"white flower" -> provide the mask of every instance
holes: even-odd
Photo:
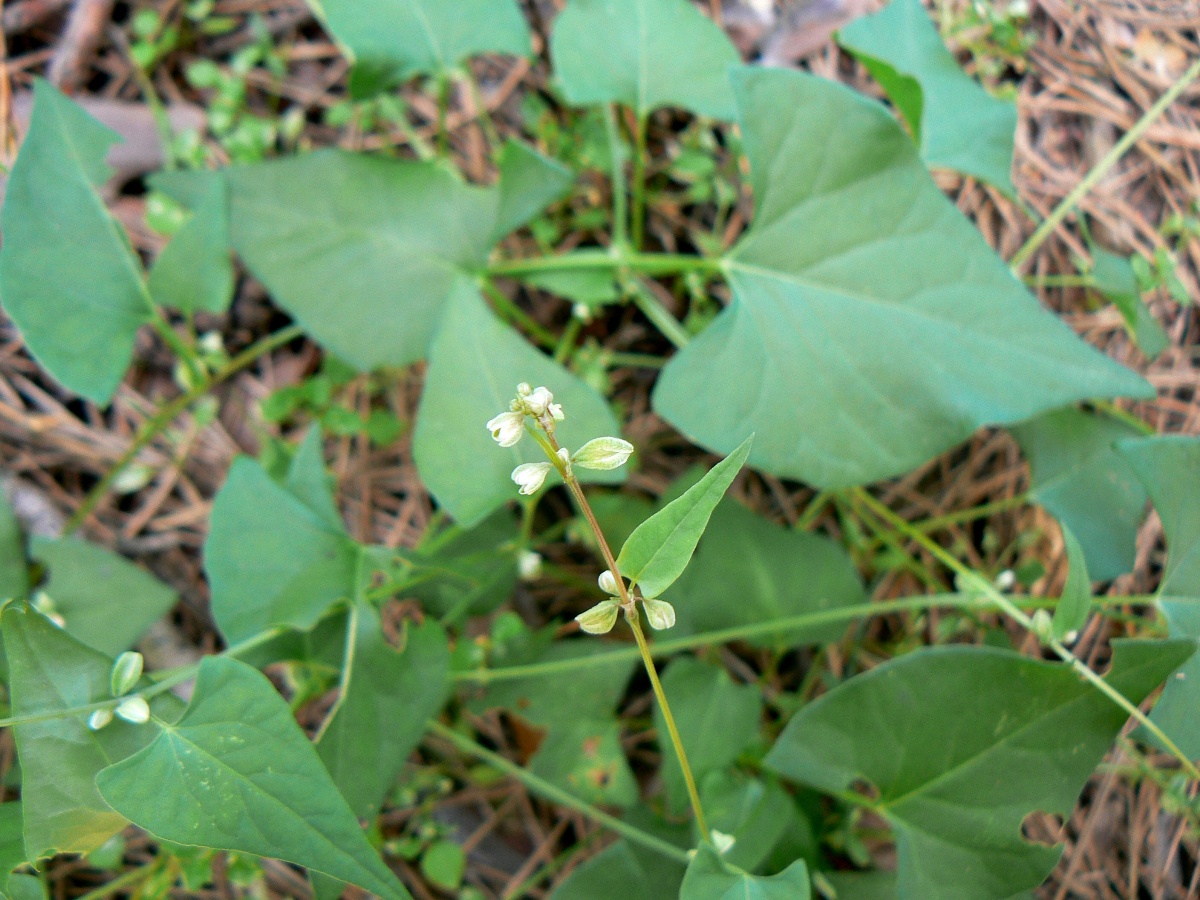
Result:
[[[565,419],[565,415],[560,404],[554,403],[549,403],[547,407],[547,411],[551,418],[555,422],[560,422]]]
[[[647,598],[643,600],[648,622],[654,630],[664,630],[675,626],[676,616],[673,607],[670,603],[662,600]]]
[[[569,475],[572,471],[572,466],[569,451],[565,448],[560,447],[556,454],[562,465],[562,468],[565,473]]]
[[[526,408],[530,414],[536,417],[540,417],[546,414],[548,408],[552,403],[554,398],[552,393],[545,386],[539,386],[527,395],[523,397]]]
[[[540,462],[538,463],[527,463],[517,466],[513,471],[511,477],[514,482],[520,486],[519,493],[523,495],[532,495],[542,486],[553,464],[547,462]]]
[[[150,717],[150,709],[146,699],[138,694],[127,698],[116,707],[116,715],[133,724],[142,724],[148,721]]]
[[[519,575],[522,580],[531,581],[540,577],[542,571],[543,557],[538,553],[530,551],[523,551],[518,555],[517,566]]]
[[[600,437],[590,441],[577,451],[572,458],[574,463],[584,468],[596,470],[609,470],[617,468],[625,464],[634,450],[633,445],[623,439],[612,437]]]
[[[620,603],[615,598],[604,601],[575,617],[583,631],[593,634],[604,634],[610,631],[615,624]]]
[[[524,433],[524,413],[519,411],[507,411],[499,414],[490,420],[486,426],[501,447],[511,447],[519,442]]]
[[[110,724],[113,719],[113,711],[109,708],[102,708],[94,711],[90,716],[88,720],[88,728],[93,731],[98,731]]]
[[[607,594],[614,596],[618,596],[620,592],[616,579],[611,570],[605,570],[598,578],[599,587]]]

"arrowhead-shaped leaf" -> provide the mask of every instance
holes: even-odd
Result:
[[[105,548],[74,538],[34,538],[30,554],[47,569],[49,576],[40,589],[47,595],[55,613],[62,617],[67,632],[80,641],[108,656],[115,656],[131,648],[152,624],[164,616],[178,602],[176,592],[143,569]]]
[[[677,579],[686,568],[715,508],[740,470],[751,449],[752,438],[748,438],[680,497],[672,501],[636,528],[622,547],[617,562],[621,575],[640,588],[644,597],[657,597]]]
[[[153,739],[156,729],[151,725],[133,725],[118,719],[99,732],[88,729],[86,713],[17,725],[14,729],[20,763],[26,858],[34,860],[60,853],[89,853],[125,827],[128,821],[103,800],[93,783],[97,772],[133,753]],[[110,699],[111,658],[81,644],[40,614],[20,605],[10,605],[3,613],[3,638],[9,669],[12,715],[17,716],[45,715]],[[175,714],[181,704],[171,695],[161,695],[153,700],[152,709],[159,716]]]
[[[1010,429],[1029,461],[1032,472],[1030,496],[1073,532],[1083,549],[1092,578],[1106,582],[1132,569],[1135,560],[1137,531],[1144,517],[1147,495],[1131,465],[1116,449],[1117,442],[1142,436],[1138,430],[1111,417],[1070,408],[1047,413]]]
[[[781,527],[761,517],[728,497],[716,509],[690,565],[664,597],[674,604],[677,618],[671,636],[683,636],[812,613],[866,602],[866,596],[853,563],[842,548],[825,537]],[[801,644],[836,640],[845,632],[845,621],[826,625],[749,639],[755,645],[790,649]]]
[[[361,549],[348,537],[335,509],[325,478],[319,430],[313,429],[297,452],[285,483],[275,483],[258,462],[244,457],[235,460],[225,484],[214,501],[209,535],[204,549],[205,569],[211,586],[213,615],[227,642],[238,643],[275,626],[310,629],[333,603],[353,597]]]
[[[807,866],[803,860],[798,860],[787,869],[775,876],[754,876],[725,861],[709,844],[705,843],[700,845],[687,871],[679,895],[680,900],[807,900],[811,895]]]
[[[567,416],[555,434],[561,445],[575,451],[593,437],[619,434],[619,426],[605,400],[589,386],[530,345],[521,336],[496,319],[469,280],[461,279],[450,295],[449,305],[432,348],[412,449],[423,481],[437,500],[464,528],[477,523],[518,495],[510,476],[517,464],[547,461],[543,451],[528,437],[509,449],[498,447],[485,425],[491,418],[508,409],[520,382],[550,388]],[[622,470],[600,471],[579,469],[579,480],[600,483],[617,483],[624,479]]]
[[[325,151],[229,170],[233,246],[282,307],[295,316],[314,338],[347,362],[363,370],[384,366],[403,366],[424,357],[450,291],[462,272],[482,268],[493,241],[498,205],[497,191],[467,186],[438,164],[405,162],[333,151]]]
[[[491,237],[494,243],[535,218],[551,203],[560,198],[570,190],[575,178],[574,173],[560,163],[544,156],[522,142],[511,140],[504,145],[499,162],[499,207],[495,229]]]
[[[227,182],[221,176],[205,179],[206,190],[198,200],[188,219],[158,256],[150,272],[148,283],[150,293],[156,303],[190,313],[201,311],[219,314],[227,310],[233,295],[235,276],[230,247],[228,191]]]
[[[733,116],[733,100],[728,79],[729,68],[740,62],[740,56],[724,32],[687,0],[572,0],[555,21],[550,45],[553,67],[567,101],[576,105],[620,103],[633,109],[641,118],[660,106],[680,107],[702,115],[728,119]]]
[[[371,822],[378,814],[382,800],[399,775],[407,759],[424,734],[426,721],[440,711],[450,693],[448,644],[443,629],[435,622],[405,628],[402,648],[394,648],[384,636],[377,610],[361,604],[346,626],[356,628],[351,658],[345,660],[340,699],[316,746],[334,782],[357,817]]]
[[[757,434],[751,465],[829,489],[866,483],[906,471],[969,436],[980,425],[1018,421],[1081,398],[1110,395],[1153,396],[1149,384],[1080,341],[1061,321],[1042,309],[931,180],[907,135],[883,107],[838,84],[797,72],[742,68],[734,80],[757,209],[754,225],[724,264],[734,291],[734,303],[665,367],[654,396],[656,408],[691,439],[717,451],[729,451],[751,432]]]
[[[1162,522],[1168,548],[1168,557],[1158,592],[1158,604],[1168,622],[1172,636],[1200,640],[1200,438],[1173,436],[1124,442],[1117,448],[1132,465],[1145,485]],[[1191,759],[1200,759],[1200,663],[1194,656],[1167,683],[1151,717]]]
[[[260,672],[232,658],[208,657],[202,661],[191,704],[176,725],[164,725],[155,740],[141,751],[101,772],[95,781],[101,795],[114,808],[154,836],[171,842],[278,858],[351,883],[385,898],[410,898],[408,894],[368,842],[352,812],[333,785],[316,752],[296,722],[288,706]]]
[[[456,0],[452,4],[441,0],[310,0],[340,43],[350,51],[358,65],[367,69],[377,88],[381,89],[419,74],[438,74],[454,69],[469,56],[491,52],[527,57],[531,52],[529,29],[515,0]]]
[[[899,896],[903,900],[993,900],[1037,887],[1053,867],[1061,851],[1024,841],[1021,821],[1032,811],[1068,814],[1087,780],[1126,721],[1126,713],[1064,665],[1031,660],[1011,652],[979,647],[942,647],[907,654],[846,682],[794,715],[764,763],[782,775],[827,791],[844,791],[864,779],[878,791],[871,805],[890,820],[897,832]],[[1196,650],[1190,642],[1116,641],[1114,663],[1107,680],[1136,704]]]
[[[1017,196],[1011,177],[1017,116],[1016,106],[991,95],[964,72],[945,45],[920,0],[892,0],[881,12],[857,19],[839,31],[838,42],[865,64],[907,121],[919,145],[922,157],[929,166],[953,169],[988,182],[1011,197]]]
[[[30,351],[51,374],[69,389],[102,405],[111,399],[131,361],[136,332],[151,316],[153,311],[138,261],[120,224],[110,215],[97,191],[111,173],[104,161],[108,150],[121,137],[98,122],[44,81],[37,80],[34,87],[35,102],[28,132],[8,179],[3,211],[4,242],[0,255],[0,286],[5,308],[19,328]]]

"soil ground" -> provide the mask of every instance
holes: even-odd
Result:
[[[936,0],[938,21],[958,25],[952,43],[969,69],[1016,92],[1020,111],[1015,177],[1022,201],[1039,216],[1046,215],[1200,53],[1200,3],[1186,0],[1033,0],[1026,25],[1030,45],[1009,56],[970,15],[988,0]],[[297,341],[221,388],[220,418],[203,428],[187,415],[138,458],[157,475],[136,490],[106,499],[86,522],[86,535],[144,564],[179,590],[183,600],[146,649],[161,667],[220,647],[209,618],[199,557],[211,500],[236,452],[255,452],[277,428],[261,419],[258,402],[315,371],[321,359],[315,347]],[[29,359],[14,328],[0,317],[0,469],[34,527],[53,531],[116,460],[156,406],[177,394],[165,349],[148,333],[142,336],[134,369],[109,410],[98,409],[63,393]],[[1027,823],[1031,837],[1066,842],[1066,854],[1040,898],[1200,898],[1197,840],[1178,810],[1163,802],[1160,781],[1135,770],[1118,749],[1093,780],[1067,823],[1038,817]],[[247,80],[246,110],[269,115],[301,110],[300,144],[367,149],[402,144],[402,133],[328,125],[324,114],[344,99],[348,67],[300,0],[217,0],[211,15],[232,17],[232,31],[188,41],[155,66],[153,89],[165,102],[204,108],[209,96],[188,86],[184,68],[199,57],[223,62],[267,31],[276,45],[283,76],[256,67]],[[20,133],[22,102],[34,76],[47,75],[82,100],[145,103],[147,88],[128,61],[135,10],[150,7],[178,16],[181,1],[13,0],[2,8],[7,52],[0,93],[3,151],[10,162]],[[607,839],[586,820],[538,801],[514,783],[474,784],[466,761],[448,763],[454,786],[425,813],[457,829],[471,860],[467,880],[489,897],[542,896]],[[1120,254],[1174,249],[1180,278],[1192,298],[1200,297],[1200,238],[1164,235],[1163,222],[1200,213],[1200,86],[1193,85],[1081,204],[1099,243]],[[1139,354],[1115,309],[1075,288],[1040,293],[1086,340],[1144,374],[1158,387],[1158,399],[1127,408],[1162,433],[1200,434],[1200,366],[1197,313],[1160,291],[1146,298],[1172,343],[1153,363]],[[341,438],[328,447],[348,523],[356,539],[398,546],[414,544],[433,515],[404,440],[379,450],[360,438]],[[932,516],[1016,497],[1028,486],[1028,471],[1014,442],[1003,432],[981,432],[970,443],[879,489],[879,495],[906,517]],[[1023,506],[946,529],[938,538],[979,566],[1011,566],[1037,558],[1048,572],[1033,591],[1056,591],[1066,572],[1058,529],[1042,511]],[[786,27],[807,68],[875,93],[865,74],[827,39],[843,4],[814,2],[784,10],[775,30],[764,28],[733,2],[721,12],[748,55]],[[632,487],[655,493],[699,456],[648,408],[652,369],[614,369],[614,396],[630,413],[629,437],[648,450]],[[972,181],[939,174],[939,182],[1002,255],[1010,258],[1035,226],[1019,205]],[[156,165],[153,122],[145,109],[133,113],[133,150],[111,202],[139,250],[152,255],[162,242],[145,227],[142,174]],[[502,131],[519,131],[521,97],[544,86],[547,68],[541,56],[533,62],[486,58],[475,65],[486,102]],[[253,280],[242,279],[232,315],[212,322],[234,353],[282,321]],[[670,349],[634,311],[593,323],[584,334],[613,350],[664,355]],[[767,517],[793,524],[813,494],[801,486],[755,476],[743,485],[743,497]],[[1119,595],[1153,590],[1163,557],[1162,529],[1153,514],[1140,533],[1137,569],[1108,588]],[[473,178],[490,177],[469,97],[460,97],[449,122],[454,149]],[[1042,247],[1029,270],[1036,275],[1073,274],[1086,247],[1075,219]],[[55,897],[78,896],[112,876],[65,859],[51,870]],[[648,234],[669,251],[687,238],[690,212],[664,203],[656,212]],[[521,588],[516,607],[535,622],[565,602],[561,586],[536,583]],[[535,319],[556,331],[564,321],[563,303],[513,287],[514,298]],[[419,367],[388,388],[391,407],[410,418],[421,386]],[[287,866],[267,864],[269,889],[283,896],[307,896],[303,880]],[[659,159],[670,155],[679,122],[666,113],[657,115],[649,144]],[[890,572],[877,583],[876,596],[885,599],[922,590],[911,575]],[[485,721],[479,727],[503,750],[520,757],[519,734]],[[1098,619],[1078,646],[1102,658],[1109,633]],[[413,97],[419,132],[434,133],[432,105]],[[632,758],[652,763],[647,733],[628,737]],[[368,385],[360,378],[345,390],[348,405],[365,409]],[[411,869],[404,877],[416,897],[442,896]],[[133,867],[152,850],[134,834],[125,861]],[[586,571],[566,545],[548,551],[562,566]],[[529,3],[535,21],[546,22],[561,0]],[[1018,535],[1032,535],[1016,557],[1000,558]],[[626,710],[645,715],[647,699],[634,691]],[[830,513],[815,524],[837,536],[842,524]],[[0,763],[12,759],[11,735],[0,735]],[[232,896],[232,884],[221,876],[211,895]],[[385,826],[402,826],[406,811],[387,814]],[[823,664],[839,667],[836,645]],[[733,670],[746,662],[724,650]]]

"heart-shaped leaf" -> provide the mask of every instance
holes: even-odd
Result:
[[[521,382],[549,388],[567,416],[555,434],[561,445],[575,451],[593,437],[619,434],[619,426],[606,402],[591,387],[528,344],[522,337],[496,319],[469,280],[461,279],[451,294],[449,305],[431,351],[421,406],[414,437],[413,452],[423,481],[438,501],[464,528],[478,523],[518,493],[510,475],[517,464],[546,461],[546,457],[533,440],[527,438],[511,448],[499,448],[486,427],[488,421],[508,408]],[[624,479],[622,470],[600,471],[579,469],[576,475],[583,481],[614,484]]]
[[[963,71],[945,45],[920,0],[892,0],[881,12],[854,20],[838,32],[838,42],[862,61],[893,101],[913,131],[923,158],[929,166],[953,169],[988,182],[1013,198],[1017,195],[1011,177],[1017,116],[1015,105],[992,96]]]
[[[680,497],[672,501],[636,528],[623,546],[616,562],[622,576],[641,589],[643,597],[656,597],[669,587],[685,570],[715,508],[738,473],[751,449],[752,438],[747,438],[742,444],[714,467]]]
[[[1158,591],[1158,604],[1169,624],[1172,636],[1200,641],[1200,468],[1200,438],[1171,436],[1122,442],[1117,449],[1131,464],[1145,485],[1163,526],[1169,552]],[[1195,713],[1200,706],[1200,661],[1193,656],[1167,683],[1152,716],[1154,722],[1192,759],[1200,759],[1200,720]]]
[[[334,35],[366,72],[355,74],[358,81],[368,80],[374,89],[380,90],[418,74],[447,73],[471,55],[492,52],[527,57],[531,52],[529,29],[515,0],[456,0],[452,4],[441,0],[310,0]]]
[[[798,72],[741,68],[733,77],[746,150],[750,160],[756,206],[755,224],[725,262],[735,300],[706,330],[666,365],[653,398],[657,409],[689,438],[719,452],[727,452],[752,432],[757,434],[751,465],[829,489],[862,484],[907,471],[969,436],[980,425],[1018,421],[1084,397],[1115,395],[1154,396],[1148,383],[1091,348],[1035,301],[930,178],[907,135],[882,106],[841,85]]]
[[[141,749],[156,735],[153,725],[133,725],[119,719],[97,732],[88,728],[86,713],[17,725],[14,730],[20,764],[26,859],[34,860],[60,853],[88,853],[124,828],[128,821],[104,801],[93,783],[97,772]],[[4,646],[8,664],[13,716],[41,716],[110,699],[111,658],[80,643],[40,614],[22,605],[9,605],[2,616]],[[159,695],[151,706],[156,716],[176,715],[181,704],[171,695]]]
[[[754,876],[723,859],[710,844],[705,843],[700,845],[687,871],[679,894],[680,900],[807,900],[811,895],[807,866],[803,860],[798,860],[787,869],[775,876]]]
[[[899,899],[993,900],[1037,887],[1053,867],[1062,851],[1024,841],[1021,821],[1032,811],[1068,814],[1087,780],[1126,721],[1127,713],[1063,664],[1040,662],[997,649],[960,646],[922,650],[900,657],[846,682],[794,715],[764,763],[784,776],[833,793],[849,790],[856,781],[867,780],[877,792],[869,804],[890,820],[897,833]],[[1138,704],[1175,668],[1196,651],[1192,642],[1117,641],[1108,683]]]
[[[354,641],[347,641],[348,655],[344,661],[340,698],[317,743],[317,751],[339,790],[357,817],[371,822],[378,814],[382,799],[395,782],[409,756],[424,734],[426,721],[437,714],[450,694],[448,646],[444,630],[435,622],[405,628],[402,648],[394,648],[384,636],[378,612],[368,604],[361,604],[346,625],[355,629]]]
[[[210,580],[212,614],[227,641],[235,644],[276,626],[310,629],[336,601],[353,598],[358,573],[361,548],[348,537],[335,509],[325,478],[319,430],[313,429],[297,452],[285,483],[275,482],[257,461],[243,457],[235,460],[225,484],[214,501],[209,535],[204,549],[205,570]]]
[[[115,656],[131,648],[153,623],[162,618],[177,602],[178,596],[175,591],[141,568],[105,548],[72,537],[55,539],[34,538],[31,549],[31,556],[44,566],[49,576],[40,588],[73,637],[108,656]]]
[[[777,526],[728,497],[718,505],[695,554],[679,581],[665,596],[675,607],[677,619],[671,636],[688,635],[802,615],[866,602],[866,596],[852,561],[841,547],[824,537]],[[808,643],[822,643],[838,639],[846,631],[844,621],[828,625],[752,638],[750,642],[759,646],[773,646],[782,650]]]
[[[499,207],[496,226],[491,239],[496,242],[536,217],[551,203],[560,198],[570,190],[575,178],[574,173],[560,163],[544,156],[520,141],[510,140],[504,146],[498,163],[499,173]]]
[[[262,674],[232,658],[210,657],[202,660],[191,704],[176,725],[163,725],[155,741],[136,754],[102,771],[95,780],[100,794],[115,809],[154,836],[171,842],[282,859],[358,886],[382,897],[409,899],[409,895],[368,842],[346,801],[339,795],[316,752],[296,722],[288,706]]]
[[[663,689],[671,706],[681,739],[695,778],[703,779],[704,775],[730,766],[758,733],[762,710],[762,695],[756,684],[737,685],[723,669],[690,657],[683,657],[671,663],[662,678]],[[660,708],[655,705],[654,718],[663,751],[662,775],[669,810],[674,814],[685,813],[689,805],[686,785]]]
[[[1137,531],[1144,517],[1147,495],[1131,465],[1116,449],[1116,442],[1141,437],[1141,433],[1131,426],[1105,415],[1070,408],[1050,412],[1010,429],[1030,463],[1032,474],[1030,496],[1075,535],[1083,549],[1091,577],[1106,582],[1132,569],[1135,560]]]
[[[478,270],[486,262],[497,220],[498,192],[466,185],[439,164],[406,162],[333,151],[325,151],[230,170],[231,232],[235,249],[282,307],[295,316],[314,338],[349,363],[365,371],[382,366],[404,366],[425,356],[448,295],[462,272]]]
[[[136,332],[154,314],[140,265],[121,226],[112,218],[96,190],[111,175],[105,160],[108,149],[121,137],[95,120],[43,80],[34,84],[34,106],[29,129],[8,179],[3,210],[4,241],[0,256],[0,286],[6,311],[16,323],[31,353],[66,388],[103,405],[111,399],[131,361]]]
[[[205,179],[206,190],[197,200],[189,218],[159,255],[150,271],[148,283],[150,293],[156,303],[190,313],[201,311],[219,314],[227,310],[233,295],[235,276],[230,247],[228,190],[226,181],[218,176]]]
[[[702,115],[728,119],[733,116],[733,100],[727,76],[730,67],[740,62],[740,56],[722,30],[687,0],[572,0],[554,23],[550,49],[553,66],[567,102],[577,105],[620,103],[633,109],[640,118],[662,106],[680,107]]]

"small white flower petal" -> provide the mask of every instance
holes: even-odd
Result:
[[[611,570],[605,570],[598,578],[599,587],[606,593],[612,596],[619,596],[620,592],[617,582]]]
[[[612,630],[615,624],[619,607],[619,601],[612,599],[602,602],[575,617],[579,623],[582,630],[591,634],[604,634]]]
[[[136,695],[125,699],[115,708],[116,715],[128,722],[135,724],[143,724],[150,719],[150,708],[144,697]]]
[[[546,414],[548,406],[553,402],[553,395],[545,386],[539,386],[528,395],[524,397],[525,405],[530,414],[536,417],[540,417]]]
[[[547,411],[553,421],[558,422],[564,421],[565,415],[561,405],[556,403],[552,403],[547,406]]]
[[[519,465],[513,470],[511,478],[520,488],[519,493],[523,495],[532,495],[542,486],[552,466],[548,461],[543,463],[527,463]]]
[[[104,708],[93,711],[88,720],[88,728],[93,731],[98,731],[102,729],[112,722],[113,718],[113,711],[109,708]]]
[[[538,553],[531,551],[522,551],[519,555],[517,561],[518,572],[521,580],[531,581],[540,577],[542,571],[543,557]]]
[[[596,470],[610,470],[625,465],[634,450],[633,445],[622,439],[614,437],[600,437],[587,442],[572,458],[574,463],[584,468]]]
[[[516,389],[518,397],[523,398],[527,397],[533,392],[531,387],[527,382],[522,382],[518,384]]]
[[[735,840],[734,836],[713,829],[710,833],[711,834],[712,842],[719,855],[724,855],[734,846]]]
[[[486,426],[501,447],[511,447],[519,442],[524,433],[524,413],[517,411],[507,411],[499,414],[491,419]]]
[[[676,615],[672,605],[666,601],[651,598],[643,599],[647,619],[651,627],[656,630],[664,630],[675,626]]]

